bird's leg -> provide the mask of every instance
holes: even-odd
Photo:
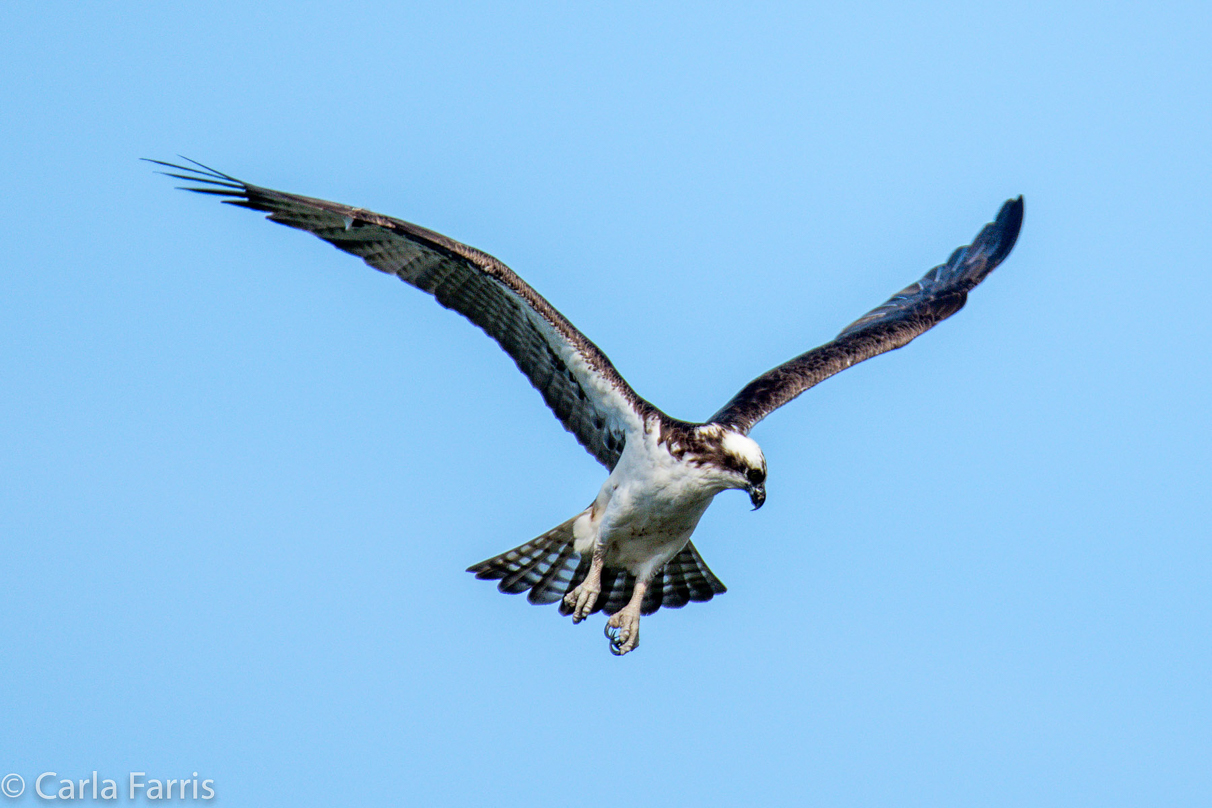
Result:
[[[601,542],[595,542],[593,549],[590,568],[584,581],[564,596],[564,605],[572,611],[572,618],[574,623],[578,623],[584,620],[592,611],[601,590],[601,576],[604,564],[605,548]]]
[[[639,643],[639,626],[642,604],[649,581],[636,579],[631,599],[623,609],[611,616],[607,622],[605,633],[610,642],[610,651],[616,655],[623,655],[636,648]]]

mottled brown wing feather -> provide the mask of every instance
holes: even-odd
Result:
[[[164,174],[198,184],[183,189],[223,197],[226,203],[265,212],[271,221],[309,232],[342,250],[362,258],[369,265],[432,295],[441,305],[459,312],[498,342],[541,394],[558,419],[597,460],[610,469],[617,463],[628,432],[639,427],[644,414],[655,410],[622,379],[605,354],[514,272],[492,256],[417,225],[358,208],[258,187],[195,163],[193,167],[151,160],[174,171]]]
[[[761,419],[825,379],[859,362],[904,345],[962,308],[968,293],[1005,259],[1015,244],[1023,219],[1022,196],[1004,203],[995,221],[985,226],[970,245],[956,250],[946,264],[934,268],[923,277],[847,327],[832,341],[784,363],[753,380],[709,420],[730,426],[746,433]]]

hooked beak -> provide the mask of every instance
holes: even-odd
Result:
[[[749,485],[747,489],[755,511],[761,508],[766,499],[766,493],[764,484],[759,484],[755,485]]]

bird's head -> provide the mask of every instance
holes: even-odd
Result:
[[[765,484],[767,475],[766,461],[763,452],[757,443],[747,436],[734,429],[725,427],[720,430],[717,462],[723,472],[727,477],[728,487],[743,489],[748,493],[755,510],[763,506],[766,498]]]

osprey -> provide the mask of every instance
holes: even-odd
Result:
[[[663,606],[677,608],[691,601],[707,601],[725,590],[689,540],[699,520],[716,495],[731,488],[746,491],[755,510],[765,502],[767,466],[762,450],[747,434],[764,417],[823,380],[859,362],[904,345],[963,307],[969,292],[1006,258],[1016,241],[1023,217],[1023,197],[1007,201],[970,245],[956,249],[949,260],[842,330],[834,340],[792,359],[757,377],[704,423],[671,418],[633,390],[602,351],[521,278],[493,256],[416,225],[359,208],[255,186],[189,160],[193,167],[151,160],[173,171],[160,173],[196,184],[182,189],[225,197],[226,203],[268,213],[269,220],[306,231],[425,292],[479,326],[508,353],[567,430],[611,473],[589,507],[532,541],[468,568],[477,578],[497,580],[502,593],[523,593],[536,605],[560,601],[559,611],[578,623],[599,610],[610,614],[605,629],[612,653],[623,656],[639,644],[639,619]]]

